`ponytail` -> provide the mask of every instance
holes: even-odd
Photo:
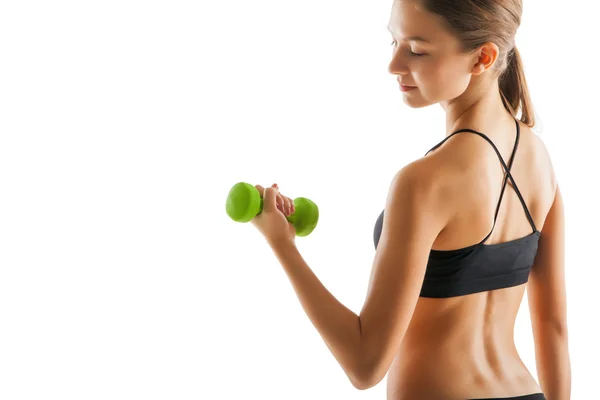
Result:
[[[527,84],[524,72],[523,64],[518,50],[515,45],[507,56],[507,67],[499,77],[499,84],[500,92],[505,108],[516,118],[520,106],[521,112],[521,116],[520,120],[528,126],[533,127],[536,121],[534,115],[533,105],[531,101]]]

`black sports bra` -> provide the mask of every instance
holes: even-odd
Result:
[[[494,143],[485,134],[469,129],[461,129],[451,134],[426,153],[426,155],[440,146],[448,139],[459,132],[471,132],[479,135],[491,144],[496,152],[506,173],[503,182],[502,189],[496,210],[492,229],[485,238],[478,243],[464,248],[449,250],[437,250],[431,249],[421,290],[420,297],[444,298],[464,295],[519,285],[527,282],[530,270],[536,257],[540,233],[536,228],[533,220],[525,202],[510,172],[520,137],[520,127],[516,119],[517,129],[516,140],[508,168]],[[500,206],[507,182],[507,176],[510,180],[522,204],[533,231],[532,233],[524,237],[507,242],[495,244],[484,244],[493,231]],[[374,232],[374,241],[376,250],[380,237],[383,223],[384,211],[382,211],[376,222]]]

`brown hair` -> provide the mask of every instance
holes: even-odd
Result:
[[[521,108],[521,121],[532,128],[535,124],[533,105],[531,101],[520,54],[514,43],[514,36],[521,22],[522,8],[522,0],[419,0],[426,11],[439,15],[446,21],[448,30],[452,31],[461,43],[463,52],[470,52],[487,42],[493,42],[499,47],[500,53],[494,65],[494,74],[498,76],[500,92],[505,107],[516,119],[517,113]]]

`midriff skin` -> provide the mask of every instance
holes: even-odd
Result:
[[[405,337],[388,372],[387,383],[387,400],[461,400],[477,398],[506,397],[542,392],[539,386],[518,355],[514,342],[514,325],[526,284],[518,286],[451,298],[420,298]]]

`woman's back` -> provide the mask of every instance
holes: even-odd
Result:
[[[438,298],[420,297],[406,334],[388,374],[388,399],[453,399],[462,400],[477,397],[507,397],[541,392],[540,387],[519,357],[513,339],[514,324],[527,284],[519,285],[458,296]],[[532,234],[532,222],[543,235],[546,218],[555,198],[556,181],[550,158],[541,140],[525,125],[519,121],[520,138],[510,170],[532,220],[528,219],[526,211],[509,179],[494,223],[494,217],[505,175],[504,170],[492,145],[478,135],[468,132],[455,134],[439,147],[417,162],[422,164],[424,171],[436,171],[448,197],[448,208],[453,216],[447,226],[436,239],[432,249],[440,252],[468,247],[478,243],[491,232],[484,244],[490,245],[515,241]],[[507,165],[515,145],[515,121],[511,120],[493,126],[489,124],[465,123],[460,125],[482,132],[495,144]],[[546,251],[540,238],[540,251]],[[534,263],[530,276],[537,267]]]

